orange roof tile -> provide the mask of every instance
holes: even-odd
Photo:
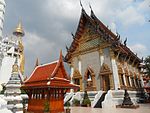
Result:
[[[22,84],[22,88],[24,89],[41,88],[47,87],[56,88],[79,88],[79,87],[73,84],[71,84],[67,73],[65,70],[63,63],[62,55],[62,51],[60,54],[60,56],[59,60],[51,63],[39,66],[36,67],[30,77]]]
[[[58,62],[59,61],[48,64],[42,65],[36,67],[31,75],[25,82],[26,83],[34,82],[38,81],[42,81],[47,80],[51,77],[51,75],[56,67],[56,66]]]

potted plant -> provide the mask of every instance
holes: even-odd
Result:
[[[66,102],[67,109],[66,107],[66,113],[71,113],[70,104],[69,100],[68,102]]]
[[[85,91],[83,100],[81,105],[84,107],[90,107],[91,106],[91,102],[88,96],[87,91]]]
[[[49,102],[47,100],[44,104],[44,113],[50,113]]]
[[[73,105],[76,106],[80,106],[80,101],[78,99],[74,99],[73,101]]]
[[[91,102],[90,99],[84,99],[82,103],[82,106],[85,107],[90,107],[91,106]]]

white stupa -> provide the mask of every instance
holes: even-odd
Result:
[[[22,81],[19,73],[18,58],[19,57],[17,57],[13,66],[12,67],[12,73],[10,78],[8,82],[5,87],[6,87],[6,89],[4,93],[5,98],[4,96],[4,98],[7,102],[7,108],[13,112],[19,111],[23,111],[23,107],[21,93],[20,86],[21,88],[21,83]]]

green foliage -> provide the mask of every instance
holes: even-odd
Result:
[[[26,94],[26,93],[22,88],[21,90],[21,94]]]
[[[66,104],[66,105],[69,109],[70,106],[70,103],[71,102],[67,101]]]
[[[49,102],[47,100],[44,104],[44,112],[49,112],[50,108],[49,107]]]
[[[2,84],[3,89],[2,90],[0,93],[0,94],[4,94],[4,93],[6,89],[5,85]]]
[[[80,101],[78,99],[74,99],[73,101],[73,105],[78,106],[80,105]]]
[[[150,76],[150,56],[147,56],[144,61],[145,65],[146,73],[147,76]]]
[[[90,99],[86,98],[88,99],[84,99],[82,103],[83,106],[91,105],[91,103]]]
[[[91,102],[88,96],[87,91],[85,91],[83,101],[82,102],[82,106],[86,106],[91,105]]]

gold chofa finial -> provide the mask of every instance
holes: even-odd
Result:
[[[16,28],[13,33],[16,37],[17,36],[23,37],[25,35],[22,25],[21,21],[20,20]]]

